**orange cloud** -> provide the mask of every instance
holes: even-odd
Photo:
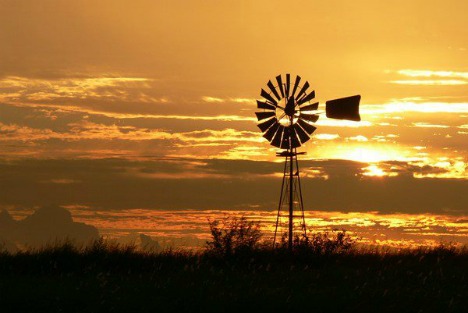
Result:
[[[393,80],[389,83],[404,85],[411,85],[440,86],[451,86],[464,85],[468,84],[468,72],[450,71],[419,70],[409,69],[405,69],[396,71],[397,74],[408,77],[413,78],[418,78],[420,79],[400,80]],[[386,71],[387,73],[391,73],[393,71]],[[433,79],[426,79],[431,78]]]
[[[448,128],[451,126],[445,125],[436,124],[432,124],[421,122],[416,122],[418,123],[413,123],[414,128],[415,127],[432,128]]]
[[[396,99],[388,103],[382,104],[367,104],[361,105],[360,110],[361,114],[365,116],[368,115],[379,115],[395,113],[412,112],[435,113],[468,113],[468,103],[444,102],[419,102],[406,100],[404,99],[400,100]]]
[[[464,85],[468,84],[468,82],[463,80],[458,80],[453,79],[449,80],[397,80],[389,81],[394,84],[407,85],[418,85],[435,86],[439,86],[437,85],[444,86],[448,86],[453,85],[451,86],[460,85]]]
[[[315,139],[322,140],[334,140],[339,138],[341,137],[337,134],[331,134],[321,133],[323,134],[318,134],[314,136]]]
[[[152,79],[137,77],[103,77],[81,78],[43,79],[35,79],[13,76],[9,76],[0,80],[0,88],[14,91],[13,93],[3,94],[0,99],[4,101],[16,101],[20,96],[23,100],[30,101],[42,101],[53,100],[59,98],[74,98],[78,99],[95,98],[120,99],[129,99],[130,95],[129,90],[135,87],[142,88],[149,88],[149,83]],[[152,99],[155,102],[163,102],[168,100],[163,99]],[[144,102],[150,100],[148,97],[143,97]]]
[[[461,78],[468,79],[468,72],[446,71],[421,70],[408,69],[404,69],[402,70],[398,70],[397,72],[398,74],[410,77],[433,77],[454,78]]]

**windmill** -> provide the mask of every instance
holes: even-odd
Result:
[[[292,251],[294,234],[306,235],[306,227],[298,161],[296,156],[305,154],[305,152],[296,152],[298,148],[309,140],[311,134],[317,129],[313,124],[319,119],[319,115],[323,113],[318,111],[319,102],[310,103],[315,97],[315,90],[309,91],[310,84],[306,80],[301,86],[301,77],[297,76],[292,84],[290,74],[286,74],[284,78],[280,75],[276,76],[276,82],[268,81],[267,86],[269,91],[261,89],[262,100],[257,100],[257,108],[263,110],[255,113],[259,122],[258,126],[263,133],[263,137],[269,141],[272,146],[282,149],[275,155],[285,158],[282,184],[275,227],[274,242],[275,247],[280,219],[283,211],[287,211],[288,230],[287,234],[288,242],[288,249]],[[327,118],[356,121],[360,121],[359,109],[360,95],[326,101],[326,106],[325,110]],[[294,223],[294,218],[299,218],[299,225]],[[300,211],[300,215],[295,215],[296,211]]]

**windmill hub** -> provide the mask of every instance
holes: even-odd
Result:
[[[316,128],[313,124],[319,119],[318,102],[310,103],[315,97],[315,91],[308,91],[310,85],[307,81],[301,86],[301,76],[296,76],[293,84],[289,73],[283,78],[280,74],[276,78],[276,82],[268,81],[267,86],[269,91],[261,89],[262,100],[257,100],[257,108],[263,110],[255,113],[259,122],[258,126],[263,133],[263,137],[272,145],[283,150],[276,155],[285,158],[285,164],[276,224],[274,240],[275,246],[277,233],[280,222],[282,208],[286,206],[288,211],[288,230],[287,234],[288,248],[292,251],[293,235],[299,236],[294,233],[294,217],[299,217],[294,215],[295,208],[301,211],[299,226],[299,233],[305,235],[306,229],[297,155],[304,154],[304,152],[297,152],[296,149],[307,142]],[[360,95],[326,101],[326,114],[328,118],[360,121],[359,109]]]
[[[291,98],[287,99],[286,105],[284,111],[284,112],[287,116],[292,117],[295,115],[296,111],[295,107],[296,105],[296,101],[295,103],[294,97],[289,97]]]
[[[291,115],[286,114],[284,110],[282,110],[278,109],[276,112],[276,116],[278,121],[282,126],[289,127],[291,124],[291,116],[292,118],[292,124],[298,123],[297,122],[299,117],[299,113],[297,111]]]

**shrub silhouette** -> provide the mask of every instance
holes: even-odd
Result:
[[[312,233],[308,235],[304,234],[301,236],[295,236],[293,240],[293,249],[297,252],[318,254],[322,255],[346,252],[353,248],[357,239],[353,239],[344,229],[340,231],[334,229],[332,232],[316,233]],[[287,248],[287,234],[285,233],[282,237],[280,245],[280,248],[285,249]]]
[[[207,242],[207,252],[219,256],[228,256],[251,252],[259,247],[262,234],[260,229],[260,225],[256,222],[250,221],[249,222],[245,216],[240,217],[240,218],[229,216],[221,220],[209,220],[209,224],[212,240]]]

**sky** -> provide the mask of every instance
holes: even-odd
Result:
[[[416,216],[442,218],[436,226],[449,228],[457,224],[454,234],[466,241],[468,230],[468,37],[467,2],[461,0],[367,1],[176,1],[134,0],[130,1],[0,0],[0,209],[7,209],[19,218],[41,206],[56,205],[68,208],[78,216],[87,216],[86,222],[103,226],[88,216],[131,211],[135,220],[143,210],[155,211],[199,210],[271,212],[276,209],[281,181],[282,162],[256,126],[256,100],[269,80],[280,74],[299,75],[309,82],[322,106],[327,100],[361,94],[361,122],[336,121],[320,116],[313,138],[300,149],[307,153],[300,158],[305,209],[317,212],[317,216],[351,214],[373,219],[389,215],[407,221]]]

